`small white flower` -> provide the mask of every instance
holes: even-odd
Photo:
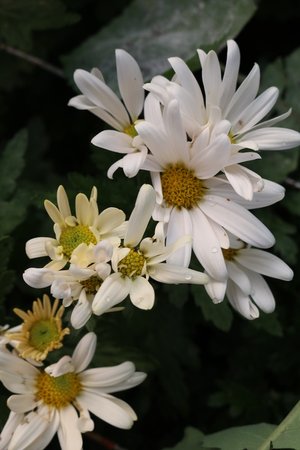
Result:
[[[143,185],[140,190],[133,210],[130,217],[126,234],[124,239],[123,246],[114,249],[112,260],[112,265],[114,272],[105,279],[93,301],[92,307],[94,314],[99,315],[125,299],[129,295],[133,304],[142,309],[152,309],[155,297],[153,286],[148,281],[149,277],[164,283],[187,283],[202,284],[208,281],[208,277],[201,272],[163,262],[175,251],[190,240],[190,236],[183,236],[171,245],[165,247],[162,229],[159,225],[155,237],[142,239],[155,205],[155,190],[149,185]]]
[[[259,317],[259,308],[266,313],[271,313],[275,307],[275,301],[272,293],[268,285],[262,276],[263,275],[282,280],[288,281],[293,278],[293,272],[286,263],[276,256],[262,250],[249,247],[240,241],[231,237],[231,246],[227,249],[223,249],[223,254],[228,274],[228,279],[222,282],[211,279],[205,286],[207,292],[214,302],[217,303],[223,300],[225,293],[232,306],[242,315],[248,319],[254,319]]]
[[[270,231],[255,217],[247,210],[262,204],[269,204],[282,198],[284,194],[284,189],[278,185],[271,183],[266,183],[266,191],[255,193],[252,201],[247,201],[237,195],[226,180],[216,175],[222,169],[230,154],[230,143],[227,134],[220,134],[210,144],[205,133],[200,134],[191,146],[182,123],[177,101],[173,99],[164,109],[161,119],[161,128],[145,121],[137,125],[138,131],[151,151],[142,168],[151,172],[152,182],[157,194],[157,203],[153,216],[154,220],[166,222],[167,244],[174,243],[180,237],[184,235],[192,235],[192,240],[168,257],[168,262],[182,266],[189,266],[192,248],[196,256],[209,275],[218,280],[226,280],[227,272],[222,253],[221,248],[228,248],[229,244],[228,231],[234,234],[247,243],[258,247],[267,248],[274,244],[274,238]],[[241,200],[236,202],[237,196]]]
[[[93,358],[96,347],[96,334],[88,333],[80,340],[73,353],[72,357],[64,357],[59,361],[44,370],[36,368],[26,361],[7,351],[0,351],[0,378],[5,387],[15,394],[8,398],[8,406],[12,411],[1,434],[0,445],[0,450],[18,450],[33,449],[44,450],[57,432],[61,448],[65,450],[82,450],[82,433],[93,430],[94,423],[90,416],[89,411],[111,425],[124,429],[130,429],[137,417],[132,408],[125,402],[111,395],[111,393],[128,389],[140,384],[145,378],[146,374],[136,371],[133,363],[128,361],[113,367],[94,368],[85,370]]]
[[[108,208],[104,210],[99,214],[97,203],[97,188],[92,188],[90,199],[80,192],[75,198],[76,216],[72,215],[67,195],[62,185],[58,187],[57,194],[57,201],[58,207],[48,200],[45,200],[45,208],[48,214],[54,223],[54,228],[55,238],[45,237],[33,238],[26,243],[26,253],[29,258],[34,258],[46,256],[50,257],[52,261],[44,267],[55,270],[60,270],[69,262],[71,262],[75,250],[83,243],[92,247],[102,240],[108,240],[112,243],[118,245],[125,232],[125,216],[124,212],[116,208]],[[80,260],[88,255],[85,250],[82,254],[77,253],[76,264],[81,265],[85,264],[84,260]]]
[[[74,80],[83,95],[76,96],[69,101],[69,105],[82,110],[88,110],[111,126],[115,130],[105,130],[96,135],[92,140],[93,144],[99,147],[125,155],[121,159],[111,166],[108,172],[109,177],[112,178],[113,174],[117,168],[122,167],[126,176],[131,177],[135,176],[144,160],[147,154],[147,149],[138,135],[136,131],[135,126],[143,109],[144,99],[143,78],[139,66],[135,60],[130,54],[123,50],[117,48],[116,53],[116,61],[118,84],[120,93],[124,103],[119,98],[106,84],[100,70],[94,68],[90,73],[81,69],[77,69],[74,74]]]

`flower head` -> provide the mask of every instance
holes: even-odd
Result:
[[[48,296],[44,293],[42,302],[39,298],[33,302],[32,310],[24,311],[18,308],[14,308],[14,312],[24,321],[19,327],[19,331],[7,331],[6,336],[9,340],[14,342],[14,345],[22,358],[29,358],[36,361],[41,361],[45,359],[49,352],[62,347],[62,343],[64,336],[70,333],[69,328],[62,328],[62,322],[61,318],[64,311],[64,306],[59,307],[59,302],[56,298],[52,305]]]
[[[128,361],[113,367],[95,368],[86,370],[94,355],[96,346],[96,337],[94,333],[88,333],[83,337],[74,350],[72,357],[64,356],[57,363],[42,369],[38,369],[10,352],[0,351],[0,378],[5,387],[15,394],[8,398],[8,405],[12,412],[1,434],[0,449],[23,450],[34,447],[43,450],[57,433],[61,448],[68,450],[82,450],[82,433],[90,431],[94,428],[94,423],[90,416],[89,411],[98,417],[114,426],[125,429],[129,429],[137,418],[131,407],[123,401],[114,397],[110,393],[131,388],[139,384],[145,379],[146,375],[141,372],[136,372],[134,364]]]

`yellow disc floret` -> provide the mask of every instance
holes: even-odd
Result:
[[[226,249],[222,249],[222,252],[225,260],[231,261],[234,260],[236,255],[237,255],[238,251],[238,249],[230,248]]]
[[[37,377],[36,382],[36,387],[37,391],[36,394],[37,400],[42,400],[43,403],[54,408],[59,409],[65,407],[69,404],[73,402],[81,391],[82,387],[81,383],[77,374],[73,372],[69,372],[58,377],[54,377],[50,375],[45,372],[41,372]]]
[[[52,342],[60,342],[60,331],[55,321],[51,319],[47,319],[41,320],[35,322],[32,326],[29,333],[29,344],[33,347],[42,352],[46,350]]]
[[[133,138],[137,136],[138,134],[134,125],[135,124],[131,124],[128,126],[123,130],[124,132],[125,133]]]
[[[72,226],[68,226],[62,230],[59,242],[63,249],[63,252],[66,257],[70,258],[73,252],[81,243],[90,244],[90,243],[95,244],[97,243],[96,237],[89,228],[88,226],[84,225],[78,225],[73,227]]]
[[[142,274],[143,269],[145,262],[145,258],[142,253],[134,249],[130,249],[130,250],[127,256],[120,261],[118,265],[118,270],[124,277],[127,276],[134,279]]]
[[[183,208],[190,209],[196,206],[203,197],[206,189],[202,181],[196,177],[194,171],[185,167],[183,163],[176,163],[168,166],[166,170],[162,173],[161,178],[162,189],[163,197],[168,206],[173,206],[179,209]]]
[[[86,280],[82,280],[80,283],[84,288],[87,294],[96,294],[100,287],[102,283],[102,281],[97,275],[91,277]]]

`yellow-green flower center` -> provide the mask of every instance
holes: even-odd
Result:
[[[84,287],[87,294],[96,294],[100,287],[102,283],[102,281],[99,277],[95,275],[86,280],[81,281],[80,284]]]
[[[58,409],[65,407],[72,402],[73,402],[80,392],[82,388],[81,383],[77,374],[72,372],[67,373],[57,377],[53,377],[45,372],[43,372],[38,375],[36,382],[36,387],[37,389],[36,396],[38,400],[42,400],[45,404],[53,407]]]
[[[132,249],[131,249],[127,256],[120,261],[118,265],[118,270],[124,277],[127,276],[134,279],[142,274],[143,269],[145,262],[145,257],[139,251]]]
[[[231,144],[235,144],[236,142],[236,140],[233,133],[231,132],[233,131],[229,131],[228,136],[230,140]]]
[[[124,132],[125,133],[132,137],[133,138],[137,136],[138,134],[134,125],[135,124],[131,124],[123,130]]]
[[[74,250],[82,243],[89,244],[91,243],[96,245],[97,241],[95,235],[91,231],[88,226],[84,225],[78,225],[73,227],[68,226],[62,230],[59,243],[62,246],[64,255],[70,258]]]
[[[194,171],[185,167],[184,164],[178,163],[167,166],[169,167],[162,173],[161,178],[162,189],[163,197],[168,206],[173,206],[179,209],[183,208],[190,209],[196,206],[205,194],[206,189],[202,181],[196,177]]]
[[[40,319],[31,326],[29,333],[29,342],[31,346],[38,350],[42,352],[50,347],[52,343],[60,342],[61,338],[61,334],[59,330],[55,321],[50,319]]]
[[[238,251],[238,249],[230,248],[226,249],[222,249],[222,252],[225,260],[231,261],[234,260],[236,255],[237,255]]]

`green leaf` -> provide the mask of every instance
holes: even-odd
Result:
[[[268,424],[259,424],[255,425],[251,425],[231,428],[208,435],[204,436],[203,443],[207,446],[214,446],[218,447],[222,450],[258,450],[258,447],[269,434],[274,430],[275,426]]]
[[[42,30],[62,27],[76,22],[80,17],[76,14],[67,12],[64,3],[59,0],[29,0],[0,0],[0,39],[4,41],[8,45],[28,50],[32,46],[31,35],[33,30]]]
[[[251,321],[251,324],[256,328],[261,329],[274,336],[282,337],[283,335],[283,331],[282,326],[276,315],[276,313],[269,314],[265,314],[261,312],[259,318],[253,321]]]
[[[14,279],[14,275],[13,271],[7,269],[8,264],[12,249],[12,241],[10,237],[6,236],[0,238],[0,305],[8,292],[9,292],[13,285]]]
[[[28,141],[28,134],[26,129],[22,129],[11,139],[4,149],[1,156],[0,163],[0,198],[4,199],[6,200],[14,191],[16,187],[16,180],[20,175],[23,169],[25,164],[24,160],[24,156],[26,149]]]
[[[233,319],[233,315],[231,310],[228,304],[224,301],[218,304],[214,304],[211,300],[206,294],[202,286],[193,285],[191,288],[192,294],[193,292],[195,302],[197,306],[200,306],[204,317],[207,321],[211,321],[217,328],[223,331],[229,331],[231,327]]]
[[[206,49],[214,48],[218,49],[225,44],[226,40],[236,35],[255,12],[255,3],[251,0],[198,0],[155,0],[148,2],[141,0],[133,0],[122,14],[68,55],[62,58],[64,67],[68,75],[72,80],[73,71],[77,68],[85,68],[89,70],[95,66],[99,66],[110,86],[115,87],[116,85],[114,52],[116,48],[122,48],[129,51],[137,60],[141,67],[144,76],[147,81],[154,75],[162,73],[170,68],[167,57],[176,56],[188,60],[195,56],[196,49],[200,47]]]
[[[202,432],[195,428],[191,427],[187,427],[185,430],[183,439],[176,445],[173,447],[169,447],[162,450],[200,450],[203,448],[201,445],[203,442],[204,435]]]

